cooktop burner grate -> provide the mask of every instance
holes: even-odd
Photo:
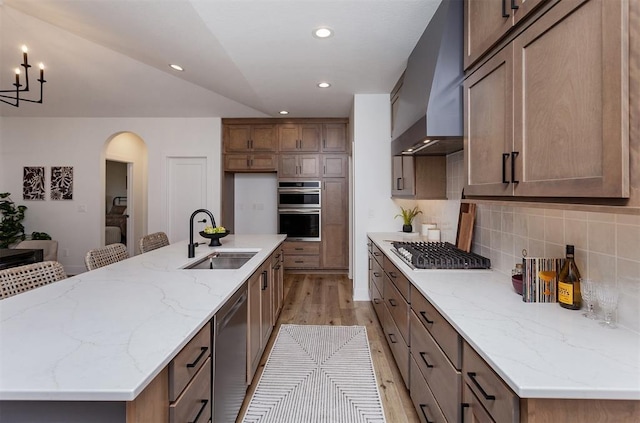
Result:
[[[489,259],[474,253],[468,253],[455,247],[453,244],[446,242],[393,242],[394,252],[401,258],[414,268],[423,269],[489,269],[491,264]]]

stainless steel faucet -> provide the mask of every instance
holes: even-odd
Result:
[[[213,215],[209,210],[205,209],[196,209],[192,214],[190,218],[189,227],[189,235],[188,254],[188,258],[192,258],[195,257],[195,249],[200,243],[194,243],[193,239],[194,237],[193,233],[193,229],[194,217],[200,212],[205,213],[210,217],[212,226],[216,227],[215,220]],[[206,219],[205,219],[199,222],[206,222]]]

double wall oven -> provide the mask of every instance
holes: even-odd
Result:
[[[288,240],[299,241],[321,241],[321,181],[278,181],[278,233],[287,235]]]

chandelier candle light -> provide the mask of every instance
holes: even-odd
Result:
[[[24,67],[25,82],[24,86],[21,90],[20,77],[21,72],[20,68],[15,68],[15,81],[14,85],[15,89],[7,90],[0,90],[0,101],[7,104],[17,107],[19,107],[20,101],[23,101],[42,104],[43,100],[43,85],[46,81],[44,78],[44,67],[43,63],[38,64],[40,69],[38,82],[40,82],[40,100],[33,100],[19,97],[21,92],[29,92],[29,68],[32,66],[28,64],[27,47],[23,45],[22,47],[23,55],[23,62],[20,66]],[[4,93],[6,93],[13,93],[10,95]],[[13,101],[5,100],[9,99]]]

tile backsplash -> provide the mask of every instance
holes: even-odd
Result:
[[[528,256],[564,257],[566,243],[575,246],[577,264],[583,277],[593,278],[599,281],[616,283],[622,292],[618,310],[619,324],[640,333],[640,216],[623,214],[588,212],[503,205],[478,204],[473,242],[473,251],[491,259],[493,269],[510,277],[513,266],[522,259],[522,251],[526,250]],[[460,152],[447,156],[447,193],[449,200],[437,201],[417,201],[418,205],[423,212],[421,222],[437,222],[442,231],[443,241],[455,242],[461,193],[464,182],[464,169],[463,156]]]

